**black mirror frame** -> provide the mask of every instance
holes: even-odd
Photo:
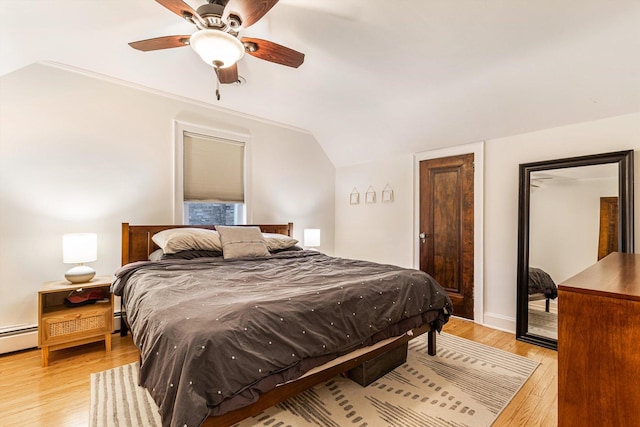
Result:
[[[532,172],[575,167],[615,163],[618,164],[619,229],[618,244],[620,252],[634,253],[634,167],[633,162],[634,150],[623,151],[521,164],[519,166],[519,197],[517,296],[516,336],[517,340],[557,350],[557,340],[528,333],[528,277],[529,255],[530,188],[530,176]]]

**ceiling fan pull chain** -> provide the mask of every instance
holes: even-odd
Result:
[[[220,82],[217,73],[216,74],[216,97],[218,101],[219,101],[221,97],[220,94]]]

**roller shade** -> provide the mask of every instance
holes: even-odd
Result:
[[[189,132],[184,132],[183,144],[184,160],[183,170],[184,194],[184,201],[202,201],[217,202],[244,203],[244,143],[230,140],[197,134]]]

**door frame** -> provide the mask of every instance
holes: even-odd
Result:
[[[484,198],[483,194],[484,180],[484,141],[479,142],[423,152],[414,153],[414,231],[413,235],[414,243],[413,249],[414,255],[414,268],[420,269],[420,245],[418,237],[420,225],[420,161],[474,153],[474,323],[484,324],[484,308],[483,297],[484,293],[483,268],[484,263],[483,242],[483,206]]]

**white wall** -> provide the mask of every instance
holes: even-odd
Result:
[[[617,165],[607,165],[589,166],[585,168],[610,168],[613,178],[571,180],[558,182],[548,181],[532,191],[530,197],[530,207],[529,266],[541,268],[548,273],[557,284],[562,282],[597,262],[600,224],[600,197],[618,197],[618,184]]]
[[[335,210],[336,214],[336,236],[335,255],[344,257],[369,260],[377,262],[394,264],[406,267],[413,267],[413,161],[412,156],[399,156],[379,162],[340,168],[336,170]],[[381,203],[381,192],[387,184],[394,190],[394,200],[390,203]],[[376,192],[376,203],[370,204],[365,203],[365,194],[370,185]],[[360,194],[360,203],[355,205],[350,204],[350,195],[355,187]]]
[[[516,299],[517,233],[518,198],[518,164],[523,163],[616,151],[632,149],[640,151],[640,113],[616,117],[488,141],[485,154],[485,323],[496,325],[515,331]],[[635,192],[635,221],[639,224],[640,213],[638,193],[639,189],[636,185]],[[635,160],[635,175],[638,176],[638,161]],[[640,242],[636,226],[635,241]]]
[[[247,221],[257,223],[294,222],[294,237],[302,241],[303,228],[322,228],[322,251],[333,252],[335,183],[335,170],[314,137],[307,132],[177,98],[41,64],[34,64],[0,78],[0,325],[0,331],[35,324],[37,320],[37,292],[42,282],[61,279],[68,268],[61,260],[61,235],[70,232],[98,232],[98,261],[91,264],[100,275],[112,275],[120,264],[120,224],[170,224],[173,220],[174,205],[173,190],[174,121],[178,120],[220,130],[249,134],[251,158],[249,205],[253,216]]]
[[[515,332],[516,296],[518,194],[518,165],[522,163],[631,149],[640,150],[640,113],[627,115],[486,141],[484,155],[484,259],[483,264],[484,278],[484,305],[483,318],[486,325]],[[413,266],[413,250],[414,240],[411,226],[413,219],[413,172],[412,153],[406,153],[382,161],[361,165],[343,167],[336,169],[336,254],[343,256],[356,256],[377,261]],[[390,183],[401,201],[385,206],[372,207],[363,205],[353,207],[348,205],[348,194],[354,185],[362,192],[370,183],[377,189],[386,182]],[[636,222],[640,216],[638,190],[636,186]],[[377,243],[388,243],[385,248]]]

